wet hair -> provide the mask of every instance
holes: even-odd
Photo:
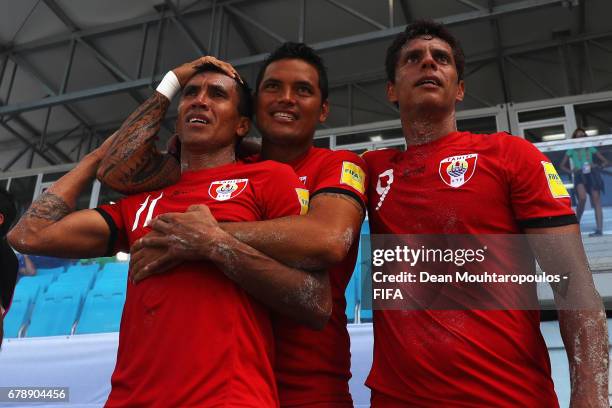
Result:
[[[581,132],[586,136],[586,132],[584,128],[579,127],[577,128],[576,128],[572,134],[572,138],[576,138],[578,133]]]
[[[301,60],[311,65],[317,70],[319,79],[318,83],[321,93],[323,102],[328,99],[329,89],[327,70],[323,62],[322,58],[318,55],[314,49],[303,43],[285,42],[270,54],[264,61],[258,73],[256,81],[255,94],[256,96],[265,72],[265,71],[270,64],[276,61],[284,59],[296,59]]]
[[[385,62],[385,67],[388,81],[395,84],[395,72],[402,48],[405,44],[413,39],[425,36],[429,36],[433,38],[438,38],[448,43],[452,50],[458,81],[463,79],[465,64],[465,55],[459,42],[448,30],[444,25],[430,20],[418,20],[407,26],[405,30],[397,35],[387,50]]]
[[[243,82],[236,80],[237,87],[239,99],[238,108],[239,115],[252,119],[253,113],[253,103],[251,89],[243,78]],[[220,73],[226,75],[225,71],[213,64],[209,63],[207,64],[202,64],[196,68],[196,74],[200,73],[211,72],[215,72]]]
[[[4,237],[13,223],[15,219],[16,215],[16,209],[15,202],[12,195],[2,188],[0,188],[0,213],[4,216],[4,220],[0,228],[0,237]]]

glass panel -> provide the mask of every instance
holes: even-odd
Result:
[[[102,184],[100,190],[98,201],[98,205],[115,203],[125,196],[117,192]]]
[[[599,135],[612,134],[612,101],[583,104],[578,104],[574,106],[576,117],[576,123],[587,131],[587,136],[594,136]]]
[[[79,196],[77,200],[76,207],[77,210],[86,209],[88,209],[92,190],[93,186],[93,179]]]
[[[400,143],[402,144],[393,145],[379,146],[375,145],[374,148],[377,149],[384,147],[385,148],[390,149],[394,149],[402,151],[406,151],[406,147],[404,143]]]
[[[12,179],[9,191],[13,194],[16,204],[18,217],[20,216],[25,212],[32,202],[34,191],[36,185],[37,175],[22,177]]]
[[[53,173],[43,174],[43,177],[42,182],[46,183],[47,182],[52,182],[56,181],[60,178],[65,174],[68,172],[56,172],[58,173]]]
[[[395,128],[397,129],[377,130],[364,132],[356,134],[349,134],[337,136],[336,141],[336,145],[342,145],[359,143],[370,142],[378,142],[386,140],[395,139],[403,139],[403,136],[401,128]]]
[[[7,184],[8,186],[8,180],[10,179],[2,179],[4,180],[0,180],[0,188],[5,189],[6,189]]]
[[[530,128],[524,129],[524,135],[526,139],[533,143],[555,140],[565,139],[566,137],[564,127],[562,124],[557,125],[549,126],[537,128]]]
[[[565,118],[565,111],[563,107],[555,107],[551,108],[536,110],[526,111],[522,112],[518,112],[518,118],[519,122],[528,122],[540,120],[559,118]]]
[[[371,142],[371,137],[383,139],[382,138],[381,132],[374,132],[376,133],[368,132],[370,133],[351,134],[341,135],[336,137],[336,145],[342,145],[353,144],[358,143]]]
[[[315,139],[314,138],[313,145],[316,147],[329,148],[330,146],[330,138],[326,137],[325,138]]]
[[[457,120],[457,126],[458,130],[463,131],[467,131],[475,133],[480,133],[489,134],[497,132],[497,125],[496,120],[494,116],[488,116],[490,117],[485,117],[465,119],[461,119]]]

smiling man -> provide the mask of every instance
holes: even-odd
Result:
[[[74,211],[76,197],[91,180],[107,150],[115,141],[114,136],[85,158],[37,199],[9,235],[10,242],[22,252],[64,257],[95,257],[129,250],[133,243],[151,233],[152,218],[162,231],[177,223],[190,226],[188,232],[203,234],[191,239],[171,235],[171,239],[187,247],[181,262],[169,266],[169,273],[153,277],[137,284],[129,281],[122,318],[116,367],[111,380],[112,388],[106,407],[210,407],[217,406],[273,408],[278,406],[278,395],[273,370],[274,343],[270,314],[264,303],[282,302],[303,289],[295,284],[300,276],[314,288],[318,283],[310,274],[284,266],[236,240],[218,227],[217,221],[255,221],[304,213],[308,205],[308,195],[289,166],[269,161],[246,165],[235,161],[235,143],[248,132],[251,109],[250,94],[247,87],[214,65],[197,66],[185,84],[178,109],[177,130],[182,145],[178,181],[168,188],[133,195],[113,204],[90,210]],[[318,302],[302,291],[305,302],[286,304],[284,313],[308,316]],[[148,103],[169,103],[167,98],[156,92]],[[238,265],[256,272],[255,280],[241,274]],[[279,277],[290,277],[276,286]]]
[[[464,98],[464,57],[459,43],[441,24],[421,20],[409,26],[394,39],[387,52],[388,99],[398,105],[407,148],[405,153],[391,148],[364,154],[370,175],[369,204],[370,227],[373,234],[525,234],[544,272],[565,276],[567,280],[553,286],[559,317],[559,325],[568,355],[572,388],[571,407],[608,407],[608,346],[605,314],[586,261],[578,227],[565,190],[549,160],[526,140],[503,133],[484,135],[457,131],[454,106]],[[551,376],[547,349],[539,329],[539,310],[476,310],[467,306],[461,310],[374,310],[374,363],[366,384],[372,389],[372,408],[426,407],[559,407]],[[501,254],[501,261],[526,257],[520,245]],[[524,271],[535,273],[535,263],[529,253]],[[535,294],[535,285],[525,289]]]
[[[250,158],[251,162],[270,160],[286,163],[292,167],[310,192],[311,198],[307,215],[252,223],[224,223],[221,227],[245,243],[284,263],[316,271],[327,267],[329,286],[316,285],[315,307],[332,312],[328,324],[320,324],[321,318],[306,320],[297,314],[278,313],[273,322],[276,344],[276,373],[281,407],[344,408],[353,406],[348,384],[350,377],[350,340],[347,328],[345,291],[354,269],[357,254],[360,228],[365,212],[365,188],[367,181],[363,162],[355,153],[313,147],[314,134],[318,124],[325,121],[329,112],[327,72],[320,57],[306,44],[289,42],[280,46],[265,60],[258,74],[256,86],[256,122],[262,137],[261,154]],[[99,178],[113,188],[128,192],[171,183],[174,178],[170,156],[160,154],[155,147],[154,138],[169,102],[164,102],[124,126],[118,133],[134,149],[128,149],[118,140],[115,150],[110,150],[103,163]],[[184,252],[169,236],[193,237],[184,232],[187,225],[175,221],[172,228],[160,229],[154,221],[152,225],[158,235],[146,237],[132,248],[137,280],[166,270],[169,266],[184,259]],[[301,280],[303,290],[290,296],[289,303],[302,303],[304,294],[313,290],[306,280]],[[179,83],[185,83],[191,65],[187,64],[176,71]],[[243,267],[240,274],[257,278],[260,272]],[[279,305],[272,309],[279,312],[288,305]],[[135,158],[135,167],[124,164]],[[236,72],[229,66],[223,65],[228,73]],[[330,304],[326,303],[327,296],[331,297]]]

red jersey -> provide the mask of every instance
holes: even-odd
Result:
[[[454,132],[431,143],[409,147],[406,152],[382,150],[364,154],[370,176],[369,199],[369,217],[372,234],[516,234],[526,227],[562,226],[576,222],[567,193],[550,161],[530,143],[520,138],[505,134],[481,135],[464,132]],[[557,407],[547,349],[539,328],[539,311],[425,310],[414,311],[376,310],[374,314],[374,362],[366,384],[373,389],[373,407],[411,406],[423,407]]]
[[[345,291],[354,270],[360,240],[356,239],[343,261],[329,269],[329,274],[333,303],[332,313],[328,323],[322,331],[313,330],[289,318],[276,315],[273,322],[276,344],[276,366],[275,371],[278,383],[281,406],[336,407],[352,407],[352,400],[349,390],[348,382],[351,376],[350,369],[350,339],[347,328]],[[312,147],[305,155],[287,164],[292,167],[310,192],[311,199],[322,193],[345,194],[353,198],[365,208],[365,187],[367,183],[364,162],[360,157],[350,151],[334,151],[327,149]]]
[[[278,398],[273,369],[274,343],[269,311],[228,278],[212,262],[194,261],[181,264],[168,273],[151,277],[137,284],[128,283],[126,300],[121,321],[117,362],[111,381],[112,389],[106,405],[110,407],[278,407]],[[114,250],[128,250],[134,241],[151,231],[148,222],[158,215],[169,212],[184,212],[192,204],[206,204],[218,222],[256,221],[303,213],[308,207],[308,194],[289,166],[269,161],[256,164],[229,164],[215,168],[183,173],[179,182],[162,190],[130,196],[113,205],[103,205],[98,210],[110,226]]]

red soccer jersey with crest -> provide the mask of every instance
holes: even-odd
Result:
[[[202,261],[182,263],[169,272],[148,278],[137,284],[128,283],[126,300],[121,322],[117,363],[111,380],[112,389],[106,404],[110,407],[278,407],[278,398],[273,369],[274,343],[269,311],[228,278],[213,263]],[[206,204],[218,222],[254,221],[301,214],[308,208],[308,193],[289,166],[269,161],[255,164],[229,164],[215,168],[183,173],[178,183],[158,191],[130,196],[113,205],[103,205],[98,210],[110,225],[113,250],[128,250],[133,242],[151,231],[147,221],[161,214],[169,212],[185,212],[190,205]]]
[[[276,315],[273,321],[276,344],[276,371],[281,407],[302,406],[325,408],[330,407],[352,407],[352,399],[349,391],[348,382],[351,376],[350,369],[350,340],[347,327],[345,291],[354,269],[357,256],[359,242],[357,238],[342,262],[329,269],[329,273],[333,302],[332,313],[328,323],[322,331],[313,330],[289,318]],[[365,208],[366,199],[365,190],[367,184],[364,161],[354,153],[347,151],[333,151],[328,149],[312,147],[301,157],[289,163],[309,191],[311,199],[322,193],[344,194],[353,198]]]
[[[550,161],[530,143],[520,138],[503,133],[488,135],[454,132],[431,143],[409,147],[406,152],[387,149],[364,154],[370,178],[369,195],[369,216],[372,234],[518,234],[526,227],[552,227],[576,223],[567,193]],[[539,329],[539,312],[526,310],[493,311],[471,310],[375,310],[374,315],[374,363],[366,384],[373,389],[373,407],[413,406],[422,407],[558,407],[551,377],[547,348]]]

